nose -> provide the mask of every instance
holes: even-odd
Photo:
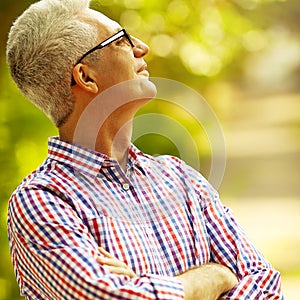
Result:
[[[134,56],[138,58],[145,56],[149,51],[149,46],[145,43],[140,40],[140,39],[133,37],[132,38],[134,46],[133,48]]]

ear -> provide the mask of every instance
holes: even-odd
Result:
[[[84,64],[79,63],[74,67],[73,72],[73,76],[74,80],[78,86],[85,90],[85,91],[96,94],[99,92],[99,87],[98,87],[96,74],[94,70],[88,66]]]

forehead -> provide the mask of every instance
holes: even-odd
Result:
[[[113,20],[109,18],[105,15],[95,10],[91,9],[87,9],[83,12],[82,16],[83,20],[97,26],[98,29],[100,34],[111,34],[116,32],[120,30],[121,28],[120,24]]]

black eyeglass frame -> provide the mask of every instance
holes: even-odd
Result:
[[[135,47],[135,46],[131,39],[129,34],[127,33],[125,29],[122,29],[110,37],[103,41],[99,44],[93,48],[88,51],[80,57],[81,58],[77,60],[74,66],[75,66],[79,63],[87,56],[93,52],[99,49],[101,49],[105,47],[114,42],[120,38],[124,36],[128,41],[131,46],[131,47]]]

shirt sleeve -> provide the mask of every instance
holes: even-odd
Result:
[[[68,201],[48,190],[36,188],[26,188],[14,194],[10,200],[8,216],[8,226],[11,255],[18,283],[23,294],[29,299],[86,299],[165,299],[184,299],[183,284],[176,278],[147,274],[132,279],[126,276],[113,274],[103,267],[96,261],[98,245],[90,233]]]
[[[275,270],[248,238],[243,230],[234,217],[230,209],[222,205],[216,192],[213,199],[208,207],[204,210],[206,216],[208,233],[210,238],[212,259],[213,261],[227,266],[238,276],[239,282],[237,286],[227,293],[223,295],[222,299],[230,300],[237,299],[254,299],[259,300],[274,299],[283,299],[281,288],[281,281],[279,272]]]

